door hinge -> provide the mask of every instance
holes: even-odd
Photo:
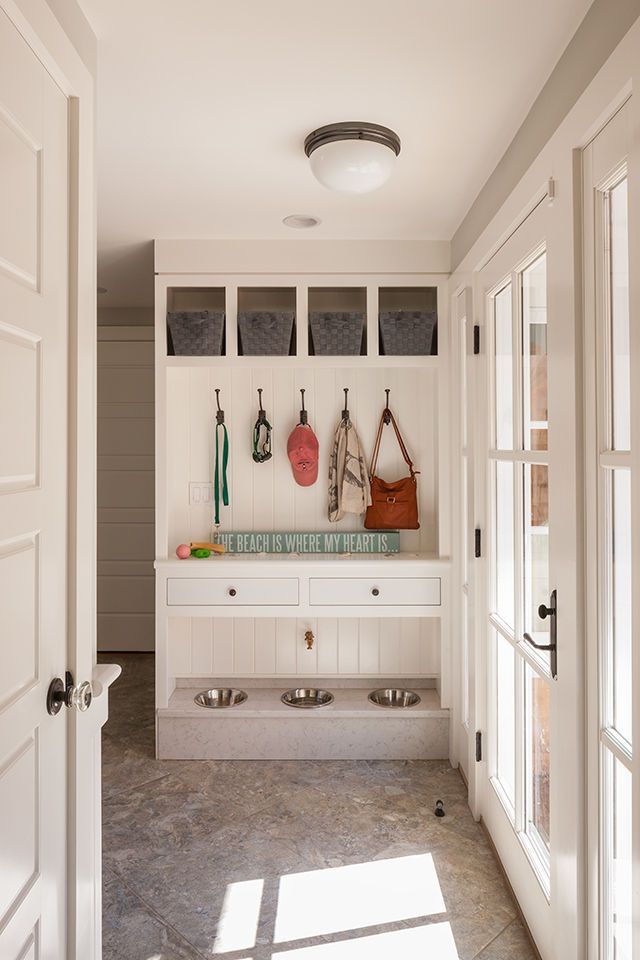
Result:
[[[476,528],[474,534],[474,558],[481,558],[482,554],[482,536],[480,528]]]
[[[476,762],[482,762],[482,735],[481,731],[476,731],[475,738],[475,758]]]
[[[473,355],[480,355],[480,326],[476,324],[473,328]]]

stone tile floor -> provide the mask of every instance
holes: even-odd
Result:
[[[102,660],[121,663],[124,673],[111,689],[110,717],[103,735],[103,847],[104,871],[103,960],[201,960],[218,956],[233,960],[359,960],[398,955],[445,960],[533,960],[535,956],[483,832],[470,815],[462,778],[445,762],[356,761],[306,762],[157,761],[154,757],[153,657],[145,654],[103,655]],[[417,880],[402,894],[393,867],[399,865]],[[433,815],[436,799],[444,800],[446,816],[440,820]],[[338,869],[363,863],[358,873]],[[305,876],[281,881],[294,873]]]

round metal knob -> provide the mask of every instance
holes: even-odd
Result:
[[[86,681],[71,688],[68,693],[67,705],[72,708],[76,708],[80,712],[85,712],[91,705],[93,697],[93,689],[90,681]]]
[[[228,595],[231,597],[235,597],[237,593],[236,589],[232,587],[228,589]]]
[[[47,710],[50,715],[56,716],[65,704],[69,708],[74,708],[81,712],[88,710],[93,698],[92,682],[86,681],[78,685],[74,685],[71,673],[67,671],[64,683],[61,678],[54,678],[50,683],[47,694]]]
[[[374,597],[378,597],[380,593],[380,592],[379,588],[375,587],[371,590],[371,592]]]

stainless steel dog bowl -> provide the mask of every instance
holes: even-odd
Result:
[[[382,688],[369,693],[368,700],[375,705],[383,707],[402,708],[414,706],[420,703],[421,699],[419,695],[413,691],[397,688]]]
[[[203,707],[216,709],[234,706],[242,703],[246,701],[248,697],[246,692],[242,690],[229,688],[215,688],[199,692],[194,699],[195,704]]]
[[[311,688],[297,688],[286,691],[281,697],[281,702],[288,706],[309,709],[325,706],[333,702],[334,698],[333,694],[326,690]]]

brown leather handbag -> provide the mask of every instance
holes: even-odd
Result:
[[[416,474],[420,471],[415,471],[393,414],[387,407],[382,414],[374,447],[370,468],[371,505],[367,508],[364,525],[368,529],[378,530],[391,529],[419,529]],[[383,430],[386,422],[392,425],[404,459],[409,468],[410,475],[390,483],[375,475]]]

